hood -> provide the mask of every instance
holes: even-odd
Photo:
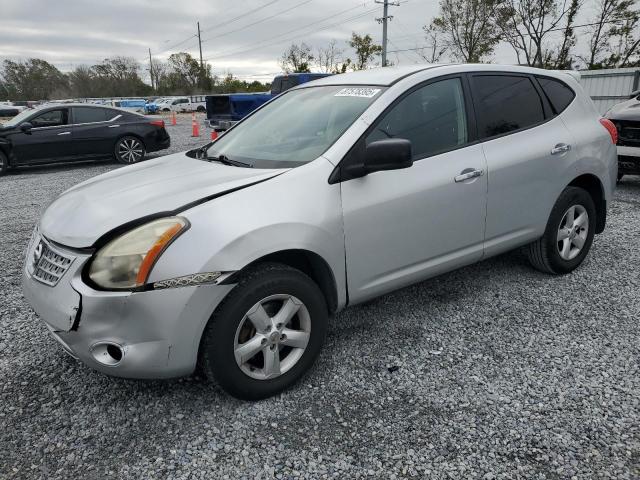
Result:
[[[263,181],[278,175],[288,169],[262,169],[235,167],[191,158],[182,153],[167,156],[114,170],[81,183],[64,192],[46,209],[39,223],[40,232],[50,240],[72,248],[89,248],[104,234],[124,224],[150,215],[168,213],[183,210],[193,204],[257,182]]]
[[[606,113],[606,117],[613,120],[625,120],[640,121],[640,101],[636,97],[621,103],[615,105]]]

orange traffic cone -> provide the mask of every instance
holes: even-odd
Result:
[[[177,120],[175,111],[172,111],[171,121],[171,125],[175,126],[177,124]]]
[[[216,130],[212,130],[211,133],[211,139],[212,141],[217,139],[218,138],[218,134]]]
[[[195,118],[195,114],[192,114],[192,137],[198,137],[200,136],[199,131],[199,126]]]

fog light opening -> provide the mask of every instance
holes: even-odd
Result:
[[[102,342],[94,345],[91,350],[91,354],[98,363],[108,366],[115,366],[119,364],[124,356],[124,352],[121,346],[114,343]]]

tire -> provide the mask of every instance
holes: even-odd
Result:
[[[618,172],[617,177],[616,183],[619,183],[624,176],[624,173],[619,173]]]
[[[1,151],[0,152],[0,176],[1,176],[5,175],[9,167],[8,163],[8,159],[6,155]]]
[[[542,272],[554,274],[565,274],[571,272],[580,265],[588,253],[593,241],[596,225],[596,212],[594,203],[589,193],[579,187],[567,187],[560,195],[552,210],[543,236],[526,247],[528,258],[533,267]],[[582,214],[586,214],[586,223],[585,218]]]
[[[272,396],[292,386],[310,369],[320,352],[327,330],[328,314],[326,301],[317,284],[303,272],[278,263],[266,263],[258,265],[243,275],[235,287],[217,308],[207,324],[200,343],[198,363],[201,371],[229,394],[242,400],[258,400]],[[290,313],[283,326],[278,326],[278,314],[283,315]]]
[[[202,113],[206,111],[206,109],[204,107],[200,106],[198,106],[196,110],[198,112]]]
[[[118,140],[115,145],[114,154],[117,161],[124,164],[132,164],[137,163],[143,160],[146,152],[144,144],[139,138],[131,136],[126,136],[119,139]]]

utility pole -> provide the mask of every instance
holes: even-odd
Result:
[[[204,68],[203,63],[201,39],[200,27],[199,20],[197,23],[197,33],[199,46],[200,64],[200,77],[199,82],[201,89],[204,82]]]
[[[154,76],[152,60],[151,51],[149,47],[149,67],[151,82],[152,89],[154,89],[154,91],[157,87],[157,84],[154,88]]]
[[[383,4],[383,18],[376,18],[376,21],[383,24],[382,54],[382,67],[387,66],[387,22],[394,17],[388,15],[388,6],[398,6],[401,4],[398,2],[390,2],[387,0],[375,0],[375,3]]]

